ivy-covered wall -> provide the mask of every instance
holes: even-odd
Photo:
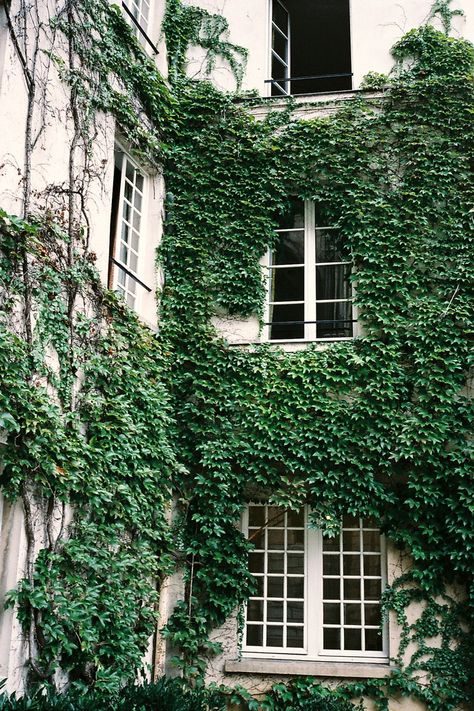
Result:
[[[167,187],[165,234],[157,262],[165,277],[159,305],[160,331],[153,337],[117,299],[100,286],[81,232],[81,212],[61,226],[58,214],[1,215],[3,308],[1,357],[3,377],[0,406],[9,435],[3,456],[2,488],[6,497],[22,500],[30,545],[25,578],[11,596],[29,640],[30,683],[53,683],[55,669],[67,670],[74,684],[109,693],[136,674],[154,624],[158,582],[176,566],[183,570],[186,594],[162,634],[178,652],[177,664],[191,684],[200,683],[207,655],[219,651],[208,635],[243,602],[254,584],[246,566],[247,543],[235,525],[247,500],[257,494],[292,509],[309,502],[317,525],[334,532],[343,513],[375,517],[388,537],[413,558],[413,570],[386,592],[386,608],[394,611],[403,630],[398,669],[389,679],[349,684],[331,693],[310,679],[275,688],[265,702],[270,709],[310,708],[369,695],[385,710],[390,698],[417,699],[434,711],[445,711],[473,701],[472,579],[474,539],[470,453],[473,412],[466,381],[471,363],[472,271],[473,47],[427,25],[408,33],[393,49],[396,69],[391,77],[375,79],[385,89],[380,109],[359,95],[327,119],[293,120],[293,107],[256,122],[249,103],[185,77],[184,56],[189,42],[202,43],[213,53],[235,58],[235,50],[222,38],[223,22],[170,0],[164,23],[171,71],[169,88],[146,58],[117,10],[98,0],[88,0],[51,19],[51,27],[67,38],[78,64],[61,72],[86,147],[92,145],[96,112],[111,113],[135,150],[155,166],[162,163]],[[274,229],[292,194],[315,201],[330,224],[337,225],[351,249],[356,269],[356,298],[364,335],[354,340],[288,353],[266,344],[230,349],[211,323],[216,312],[245,317],[261,314],[265,295],[260,259],[274,242]],[[39,553],[29,514],[32,509],[41,513],[45,534]],[[446,596],[450,582],[461,582],[469,595],[464,603]],[[406,617],[407,607],[420,600],[425,612],[411,624]],[[170,526],[165,509],[174,495],[178,509]],[[415,651],[408,664],[401,663],[409,641]],[[71,525],[62,517],[69,506],[75,512]],[[437,3],[449,21],[448,3]]]

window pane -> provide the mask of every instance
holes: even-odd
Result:
[[[293,304],[289,305],[270,305],[270,320],[271,324],[270,331],[270,338],[274,340],[300,339],[304,338],[304,304]],[[289,322],[297,322],[295,323],[287,323]]]
[[[247,619],[250,621],[263,621],[263,601],[253,600],[248,601],[247,614]]]
[[[365,604],[365,625],[371,625],[380,626],[381,622],[381,610],[380,605]]]
[[[289,626],[287,629],[287,647],[295,647],[302,648],[304,644],[304,627],[295,627]]]
[[[269,577],[267,582],[267,586],[268,590],[267,594],[269,598],[279,598],[283,597],[283,577]]]
[[[268,529],[268,548],[276,550],[284,550],[284,529]]]
[[[339,555],[324,554],[323,559],[323,575],[340,575],[340,559]]]
[[[299,232],[286,232],[278,233],[278,241],[272,255],[272,264],[276,265],[285,264],[304,264],[304,231]]]
[[[323,620],[324,624],[340,624],[340,604],[325,603],[323,606]]]
[[[344,604],[344,624],[349,625],[361,625],[361,608],[359,604]]]
[[[360,575],[361,572],[360,567],[360,556],[357,554],[349,554],[343,556],[343,563],[344,575]]]
[[[287,554],[287,574],[304,574],[304,558],[303,554]]]
[[[264,525],[265,521],[265,506],[249,506],[249,526],[260,527]]]
[[[344,244],[338,230],[334,229],[326,229],[316,228],[316,262],[333,262],[350,261],[351,257],[350,252]]]
[[[293,578],[289,577],[287,580],[287,597],[292,598],[304,598],[304,578]]]
[[[332,628],[324,628],[323,637],[323,645],[325,649],[340,649],[340,630]]]
[[[264,577],[260,576],[255,578],[255,583],[256,587],[255,594],[256,597],[263,597],[264,595]]]
[[[323,537],[323,551],[340,551],[340,535],[332,538],[327,537]]]
[[[279,229],[294,229],[299,228],[303,229],[305,224],[304,215],[304,203],[300,198],[292,197],[289,202],[289,206],[284,215],[279,218]]]
[[[377,552],[380,551],[380,535],[378,531],[363,531],[363,540],[364,550],[367,551]]]
[[[276,55],[272,54],[272,78],[278,80],[285,79],[287,75],[287,68],[283,62],[278,59]],[[281,85],[283,89],[287,89],[288,82],[282,82]]]
[[[294,511],[290,510],[287,514],[287,523],[288,527],[304,527],[305,523],[304,514],[304,510]]]
[[[257,553],[249,552],[249,568],[250,572],[254,572],[261,573],[264,571],[264,553]]]
[[[352,312],[352,302],[336,302],[334,303],[316,304],[317,332],[317,338],[333,338],[352,337],[353,333]]]
[[[340,579],[323,579],[323,595],[324,599],[333,600],[340,600]]]
[[[349,279],[351,272],[351,265],[347,264],[341,265],[325,265],[316,267],[316,301],[332,299],[344,299],[351,298],[352,294],[351,284]]]
[[[364,598],[367,600],[379,600],[381,597],[381,580],[369,580],[365,579],[364,582]]]
[[[287,549],[290,551],[304,551],[304,530],[287,530]]]
[[[360,580],[344,579],[343,584],[344,595],[344,599],[355,600],[360,600]]]
[[[283,621],[283,602],[267,602],[267,620],[273,622],[278,622]]]
[[[300,301],[304,301],[304,267],[283,267],[279,268],[271,268],[270,273],[271,284],[270,293],[270,301],[275,302]]]
[[[269,553],[268,556],[268,564],[267,562],[268,567],[267,569],[269,573],[284,573],[284,554],[273,553]]]
[[[360,551],[360,536],[359,531],[343,531],[343,546],[345,551]]]
[[[288,41],[279,30],[272,26],[272,48],[281,59],[286,63],[288,63]]]
[[[343,518],[343,528],[350,528],[348,529],[354,528],[359,529],[360,527],[360,522],[359,518],[351,515],[344,515]]]
[[[287,618],[288,622],[297,622],[304,623],[304,602],[299,602],[291,601],[287,603]]]
[[[263,646],[263,625],[247,625],[247,644],[251,646]]]
[[[382,651],[383,648],[382,637],[379,631],[374,629],[375,630],[365,630],[365,647],[366,651]]]
[[[272,626],[267,626],[267,646],[282,647],[283,645],[283,626]]]
[[[381,560],[379,555],[364,555],[364,575],[369,576],[381,576]]]
[[[285,523],[284,524],[285,513],[284,509],[280,507],[276,506],[267,506],[267,520],[268,526],[273,528],[280,527],[278,528],[284,527]]]
[[[288,26],[288,14],[285,8],[276,0],[274,0],[273,5],[273,9],[272,18],[274,23],[286,34]]]
[[[260,529],[249,529],[249,539],[254,545],[256,549],[264,549],[265,543],[265,531]]]
[[[361,629],[354,629],[344,628],[344,642],[345,640],[344,649],[347,650],[361,650]]]

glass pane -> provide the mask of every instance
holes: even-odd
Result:
[[[267,646],[274,647],[283,647],[283,626],[267,626]]]
[[[263,601],[249,600],[247,608],[247,620],[252,621],[263,621]]]
[[[304,644],[304,627],[296,627],[288,626],[287,629],[287,647],[295,647],[302,648]]]
[[[274,0],[273,5],[272,21],[286,34],[288,29],[288,13],[284,7],[277,1],[279,0]]]
[[[323,579],[323,595],[324,599],[333,600],[340,600],[340,579]]]
[[[132,231],[132,239],[131,243],[132,249],[136,252],[138,252],[139,239],[139,235],[134,231]]]
[[[332,628],[324,628],[323,637],[323,645],[325,649],[340,649],[340,630]]]
[[[323,620],[324,624],[340,624],[340,604],[325,603],[323,606]]]
[[[283,577],[269,577],[267,583],[267,591],[268,589],[267,596],[270,598],[279,598],[283,597]]]
[[[359,518],[351,515],[344,515],[343,518],[343,528],[358,528],[360,527],[360,523]]]
[[[378,630],[365,630],[365,647],[366,651],[382,651],[383,647],[382,641],[382,637]]]
[[[132,185],[128,182],[126,180],[124,188],[124,195],[126,200],[131,203],[132,201],[133,189]]]
[[[272,48],[281,59],[286,63],[288,63],[288,41],[285,36],[274,27],[272,27]]]
[[[364,555],[364,575],[369,576],[381,576],[381,559],[379,555]]]
[[[359,531],[343,531],[343,546],[345,551],[360,551],[360,536]]]
[[[128,223],[132,222],[131,221],[131,213],[132,209],[130,204],[126,201],[124,201],[123,204],[123,219]]]
[[[361,629],[354,629],[344,628],[344,641],[345,639],[344,649],[349,650],[361,650]]]
[[[275,506],[267,506],[267,521],[269,527],[284,527],[284,522],[285,512],[283,508]]]
[[[272,78],[277,80],[281,80],[287,78],[287,68],[283,62],[279,59],[278,59],[276,55],[272,54]],[[287,89],[289,82],[281,82],[282,89]]]
[[[381,580],[369,580],[365,579],[364,582],[364,598],[367,600],[380,600],[381,596]]]
[[[270,273],[271,284],[270,287],[270,296],[269,301],[274,302],[299,301],[304,301],[304,267],[282,267],[280,268],[271,268]]]
[[[276,550],[284,550],[284,529],[268,529],[268,548]]]
[[[339,555],[323,554],[323,575],[340,575],[340,559]]]
[[[284,553],[269,553],[268,556],[268,569],[267,567],[269,573],[284,573]]]
[[[126,301],[129,307],[133,308],[135,303],[135,299],[133,295],[131,294],[127,294]]]
[[[125,265],[127,264],[128,256],[128,250],[127,246],[123,243],[121,243],[120,248],[120,253],[119,258],[121,262]]]
[[[137,269],[138,259],[137,255],[131,251],[130,256],[129,268],[135,273],[137,273]]]
[[[273,83],[272,82],[271,89],[271,96],[286,96],[288,92],[285,91],[283,87],[277,84]]]
[[[334,303],[316,304],[317,322],[317,338],[333,338],[352,337],[353,333],[352,312],[352,302],[338,302]]]
[[[364,550],[367,551],[377,552],[380,551],[380,535],[378,531],[363,531],[363,540]]]
[[[250,572],[264,573],[264,553],[257,553],[249,552],[249,568]]]
[[[264,549],[265,545],[265,531],[260,529],[249,529],[249,539],[254,545],[256,549]]]
[[[304,264],[304,231],[298,232],[288,232],[278,233],[278,241],[275,248],[272,253],[272,264],[276,265],[285,264]]]
[[[304,202],[300,199],[292,196],[289,201],[289,206],[286,212],[279,220],[279,228],[286,229],[304,228],[305,221],[304,220]]]
[[[249,526],[260,527],[264,525],[265,521],[265,508],[262,506],[249,506]]]
[[[140,213],[135,210],[134,209],[133,216],[133,228],[137,231],[141,230],[140,229],[141,216]],[[134,240],[134,244],[138,244],[138,235],[135,235]],[[136,247],[133,248],[137,249]]]
[[[287,622],[297,622],[304,623],[304,603],[291,601],[287,603]]]
[[[351,284],[349,279],[351,272],[351,265],[346,264],[344,265],[325,265],[316,267],[316,301],[332,299],[342,299],[351,298],[352,294]]]
[[[360,580],[344,579],[343,584],[344,595],[344,599],[360,600]]]
[[[130,162],[127,159],[126,164],[126,177],[129,181],[133,183],[134,179],[135,170],[134,169]]]
[[[136,186],[141,193],[143,190],[143,183],[144,179],[142,175],[137,172],[136,175]]]
[[[283,602],[267,602],[267,620],[273,622],[278,622],[283,621]]]
[[[288,551],[304,551],[304,530],[287,530],[287,547]]]
[[[344,575],[360,575],[360,556],[357,554],[349,554],[343,556],[343,565]]]
[[[304,578],[296,578],[289,577],[287,580],[287,597],[292,598],[304,598]]]
[[[264,582],[265,580],[263,576],[260,576],[255,578],[255,596],[258,597],[263,597],[264,595]]]
[[[247,644],[253,646],[263,646],[263,625],[247,625]]]
[[[344,244],[338,230],[332,229],[328,230],[326,229],[316,228],[316,262],[333,262],[350,261],[351,257],[350,252]]]
[[[304,574],[304,554],[287,554],[287,574]]]
[[[291,305],[282,305],[270,306],[270,319],[271,323],[270,330],[270,338],[275,340],[298,339],[304,338],[304,304],[293,304]]]
[[[126,244],[128,244],[129,240],[129,233],[130,229],[126,224],[122,224],[121,236],[121,240]]]
[[[293,511],[289,510],[287,514],[287,523],[288,527],[304,527],[305,524],[304,519],[304,510],[297,511]]]
[[[379,626],[381,623],[381,609],[379,605],[374,605],[368,604],[370,605],[365,604],[365,625],[372,625]]]
[[[344,624],[349,625],[361,625],[361,608],[359,604],[344,604]]]
[[[332,538],[327,537],[323,537],[323,551],[340,551],[340,535]]]

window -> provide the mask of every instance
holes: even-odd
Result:
[[[347,90],[352,89],[349,0],[272,0],[271,25],[271,95],[298,94]]]
[[[141,44],[145,47],[148,43],[156,54],[158,49],[149,41],[148,32],[150,24],[150,10],[151,0],[122,0],[122,6],[124,9],[124,14],[127,21],[130,24],[135,35]]]
[[[307,528],[308,507],[296,512],[262,504],[251,504],[246,511],[244,529],[255,548],[249,555],[249,567],[257,582],[256,594],[249,598],[247,606],[244,651],[249,656],[271,656],[284,654],[301,659],[387,661],[387,630],[380,631],[381,619],[381,596],[385,581],[385,542],[378,529],[369,522],[350,516],[344,517],[341,533],[335,538],[324,538],[319,530]]]
[[[138,278],[139,258],[143,240],[143,222],[146,181],[146,177],[129,157],[120,148],[115,154],[114,176],[112,198],[112,213],[110,233],[110,259],[109,264],[108,287],[120,293],[131,308],[136,308],[139,287],[152,291]]]
[[[269,292],[267,325],[269,340],[322,340],[352,338],[354,318],[353,312],[350,255],[337,228],[316,224],[315,207],[313,202],[294,199],[286,216],[281,220],[275,249],[269,254],[268,277]]]

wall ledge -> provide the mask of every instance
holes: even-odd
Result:
[[[390,675],[396,668],[387,664],[374,663],[315,661],[287,660],[279,660],[255,658],[247,658],[239,660],[226,660],[224,667],[226,673],[263,674],[272,674],[288,676],[295,676],[302,675],[307,676],[349,678],[384,678]]]

